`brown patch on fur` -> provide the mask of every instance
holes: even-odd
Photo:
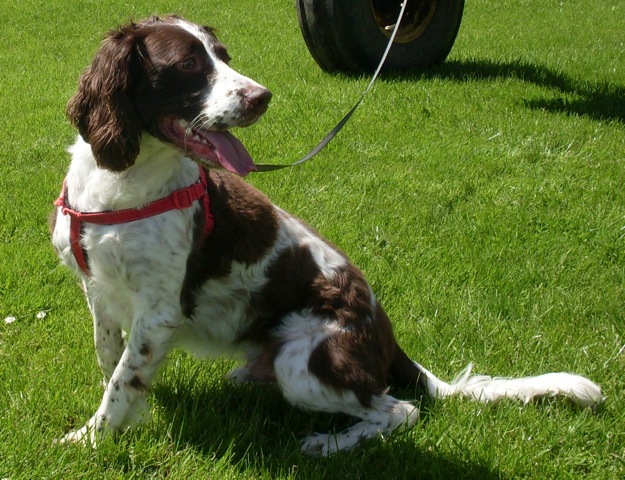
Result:
[[[341,268],[330,278],[326,278],[319,268],[309,248],[305,244],[284,249],[266,272],[268,280],[263,289],[251,299],[252,308],[262,317],[271,318],[281,317],[289,312],[309,309],[317,316],[336,319],[340,327],[359,327],[371,317],[370,296],[369,287],[361,272],[345,259],[345,266]],[[329,244],[329,248],[335,248]]]
[[[267,272],[269,280],[261,292],[252,297],[252,307],[259,313],[260,319],[246,338],[258,338],[260,332],[266,332],[280,323],[280,319],[289,312],[309,309],[316,318],[335,320],[344,331],[331,336],[319,344],[310,357],[309,368],[322,382],[339,390],[352,390],[363,406],[371,406],[371,395],[380,395],[386,390],[388,370],[397,348],[390,322],[381,307],[376,305],[376,310],[372,311],[372,300],[369,287],[361,271],[348,262],[328,279],[323,275],[307,246],[298,246],[284,250]]]
[[[84,140],[90,144],[98,166],[114,171],[122,171],[132,165],[139,154],[142,126],[129,94],[131,87],[131,78],[139,76],[132,73],[138,70],[138,53],[135,48],[136,37],[133,33],[134,26],[109,33],[96,54],[91,65],[81,77],[77,92],[68,103],[66,112],[70,121],[79,131]]]
[[[140,376],[136,375],[132,377],[132,379],[127,384],[137,390],[143,391],[148,389],[146,388],[148,388],[139,377]]]
[[[358,328],[334,334],[323,341],[314,349],[309,361],[309,370],[325,383],[339,390],[349,389],[355,394],[363,406],[371,407],[371,395],[381,395],[386,391],[389,366],[397,348],[391,325],[386,315],[373,315],[369,322],[362,321]],[[383,311],[378,307],[378,312]]]
[[[210,206],[215,224],[214,231],[190,253],[187,263],[187,270],[181,293],[181,305],[186,316],[191,316],[195,307],[195,297],[199,288],[209,279],[223,277],[229,274],[233,261],[249,265],[259,261],[272,247],[277,237],[278,223],[273,205],[264,195],[234,175],[223,171],[207,170],[208,191],[210,198]],[[201,237],[201,230],[196,229],[196,238]]]
[[[371,309],[371,295],[369,287],[362,273],[351,263],[347,263],[329,279],[319,276],[312,286],[317,293],[319,301],[317,305],[313,305],[313,313],[323,318],[335,318],[338,322],[339,326],[343,328],[361,328],[369,323],[373,317]]]
[[[140,348],[139,353],[141,355],[148,358],[149,359],[151,359],[152,355],[152,350],[149,344],[147,343],[143,343]]]
[[[427,386],[426,377],[421,371],[398,345],[389,369],[389,383],[398,387],[416,387],[421,394],[427,394]]]
[[[279,318],[292,311],[297,311],[319,305],[319,299],[314,285],[322,276],[308,248],[304,246],[298,246],[284,250],[267,270],[268,281],[260,293],[252,296],[251,303],[252,307],[261,317],[270,318]]]

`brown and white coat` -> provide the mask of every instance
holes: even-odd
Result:
[[[214,227],[210,236],[203,235],[203,202],[136,221],[113,225],[83,224],[81,243],[89,262],[89,275],[79,268],[70,247],[70,219],[59,206],[54,213],[53,242],[63,263],[75,271],[82,282],[93,318],[96,352],[107,385],[99,408],[85,426],[64,436],[61,441],[95,443],[99,434],[128,427],[143,414],[146,390],[170,349],[182,347],[204,358],[226,354],[243,355],[248,362],[230,374],[234,381],[275,381],[289,403],[307,410],[345,413],[360,419],[353,426],[334,435],[316,434],[301,440],[304,452],[326,454],[353,447],[365,439],[416,423],[418,411],[415,405],[389,396],[388,385],[417,385],[424,393],[437,398],[458,394],[489,402],[510,396],[528,401],[532,396],[562,394],[587,407],[601,402],[600,388],[585,378],[564,373],[514,380],[469,375],[469,369],[452,384],[445,383],[405,355],[395,340],[391,324],[361,272],[342,253],[303,222],[284,211],[239,178],[255,168],[248,154],[227,129],[251,124],[265,112],[271,96],[268,90],[231,69],[225,47],[216,39],[213,30],[173,17],[147,19],[110,33],[81,79],[77,94],[70,102],[67,113],[81,135],[70,149],[72,160],[66,179],[67,201],[75,211],[94,212],[138,208],[198,181],[199,168],[205,168]]]

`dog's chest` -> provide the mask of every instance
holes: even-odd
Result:
[[[164,283],[172,283],[174,277],[179,276],[183,278],[188,255],[193,241],[193,216],[196,208],[172,211],[156,216],[136,221],[114,225],[98,225],[83,223],[80,238],[81,245],[85,253],[94,284],[128,284],[131,290],[154,288],[162,289]],[[70,247],[69,219],[59,212],[53,239],[53,243],[63,262],[75,270],[77,266]]]

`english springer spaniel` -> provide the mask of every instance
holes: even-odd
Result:
[[[190,23],[177,16],[147,18],[109,33],[79,83],[78,91],[68,104],[68,117],[81,134],[71,148],[72,161],[52,219],[53,243],[62,262],[76,273],[82,283],[94,323],[95,349],[107,385],[99,408],[85,426],[67,434],[59,441],[95,444],[100,434],[126,428],[139,418],[146,407],[145,396],[155,374],[172,348],[182,347],[202,357],[242,355],[247,363],[229,374],[234,382],[275,382],[289,403],[305,410],[345,413],[359,419],[351,427],[335,434],[314,434],[300,441],[304,453],[326,455],[352,448],[367,439],[415,425],[419,414],[416,404],[389,396],[389,386],[417,386],[425,394],[438,399],[458,395],[487,403],[511,397],[526,402],[537,396],[564,395],[581,406],[592,407],[603,401],[600,387],[584,377],[560,372],[517,380],[470,375],[470,367],[448,384],[408,357],[395,341],[390,321],[361,272],[342,253],[303,222],[271,203],[269,199],[239,178],[256,169],[251,157],[228,129],[251,125],[266,111],[272,94],[264,87],[230,68],[228,52],[211,28]]]

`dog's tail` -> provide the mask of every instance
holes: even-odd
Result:
[[[566,373],[549,373],[537,376],[520,378],[508,378],[492,377],[484,375],[471,375],[472,365],[471,363],[450,383],[444,382],[422,366],[415,362],[415,366],[419,369],[424,376],[428,395],[437,399],[460,395],[479,401],[487,403],[493,403],[506,398],[518,399],[526,403],[537,397],[556,396],[564,396],[579,406],[595,408],[602,403],[604,399],[599,386],[583,376]]]
[[[463,396],[480,402],[493,403],[506,398],[522,400],[525,404],[535,398],[542,397],[563,396],[582,407],[597,408],[604,400],[600,387],[596,384],[583,376],[566,373],[549,373],[537,376],[520,378],[505,378],[482,375],[472,375],[472,364],[468,365],[456,378],[449,383],[443,381],[421,365],[411,360],[400,350],[397,355],[402,358],[398,362],[397,356],[391,369],[396,371],[392,372],[393,376],[404,383],[416,383],[431,397],[435,399],[441,399],[453,396]]]

